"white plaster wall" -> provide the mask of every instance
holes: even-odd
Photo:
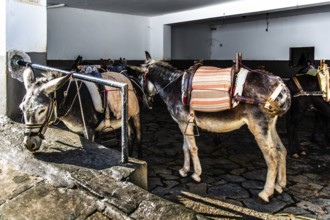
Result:
[[[96,60],[102,58],[108,58],[117,59],[121,57],[132,60],[144,58],[144,51],[149,49],[149,18],[145,17],[103,12],[97,11],[70,8],[64,7],[65,8],[48,9],[48,60],[69,60],[75,59],[79,54],[86,60]]]
[[[152,17],[150,23],[150,51],[154,59],[169,59],[171,56],[171,52],[168,50],[163,50],[169,46],[163,44],[166,43],[163,39],[164,33],[164,25],[172,24],[189,21],[215,18],[238,15],[243,14],[247,14],[271,11],[291,9],[300,8],[311,6],[318,4],[329,4],[330,1],[324,0],[269,0],[265,1],[255,0],[236,0],[238,1],[227,2],[207,7],[175,13]]]
[[[0,0],[0,56],[4,56],[6,53],[6,19],[6,1],[2,0],[1,2]]]
[[[26,52],[47,52],[47,21],[46,0],[40,0],[35,4],[24,3],[16,0],[7,0],[7,9],[6,13],[7,23],[7,28],[6,32],[7,36],[7,50],[14,49],[20,50]]]
[[[47,40],[46,29],[46,0],[25,1],[15,0],[1,0],[0,5],[0,114],[9,114],[14,111],[19,112],[18,108],[19,100],[21,100],[23,92],[20,88],[23,85],[10,77],[10,73],[7,73],[7,59],[6,54],[8,50],[15,49],[30,53],[28,52],[46,53]]]
[[[212,38],[213,42],[211,50],[212,52],[211,59],[227,60],[234,58],[236,52],[242,51],[244,59],[253,60],[289,60],[289,47],[306,47],[315,46],[315,59],[330,59],[330,46],[329,42],[330,28],[330,12],[325,12],[323,13],[319,13],[269,19],[269,23],[268,32],[265,31],[266,27],[266,22],[263,18],[263,20],[216,26],[217,30],[212,31]],[[219,47],[221,43],[223,47]]]
[[[175,59],[198,60],[199,59],[209,60],[211,53],[210,47],[211,49],[211,40],[212,34],[208,25],[196,24],[191,24],[188,25],[173,26],[171,31],[172,35],[172,44],[171,59]]]
[[[1,87],[0,91],[0,115],[2,115],[6,114],[6,100],[7,96],[6,91],[6,33],[6,1],[0,1],[0,89]]]

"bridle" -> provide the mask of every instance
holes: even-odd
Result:
[[[77,90],[77,93],[74,98],[71,104],[64,114],[62,116],[58,116],[58,107],[57,103],[56,94],[58,88],[51,94],[53,94],[51,98],[50,99],[50,107],[47,112],[47,116],[45,121],[41,124],[25,124],[25,127],[24,136],[29,137],[37,136],[41,138],[42,139],[44,139],[44,134],[46,130],[45,128],[51,125],[55,124],[63,118],[69,113],[72,108],[75,101],[78,98],[79,103],[82,116],[83,125],[87,136],[88,138],[88,134],[86,125],[85,118],[82,106],[82,100],[80,96],[80,92],[79,92],[82,85],[81,81],[79,86],[76,79],[74,79]],[[71,83],[73,79],[70,76],[70,80],[67,88],[64,92],[64,97],[60,104],[60,109],[64,104],[66,100]],[[34,129],[38,129],[38,131],[33,131]]]
[[[168,83],[164,86],[159,89],[158,90],[156,86],[155,85],[153,91],[150,93],[148,89],[147,87],[148,85],[148,81],[147,77],[149,73],[149,70],[152,64],[156,63],[156,61],[152,60],[146,62],[145,70],[143,76],[143,87],[145,91],[148,91],[147,94],[148,98],[152,98],[158,94],[163,91],[170,85],[180,78],[183,74],[183,73],[181,74],[173,80]]]
[[[44,134],[46,130],[45,127],[52,125],[56,120],[57,118],[57,104],[55,95],[54,95],[51,100],[51,104],[50,107],[47,112],[47,116],[45,121],[41,124],[25,124],[25,128],[24,135],[26,137],[30,137],[37,136],[42,139],[45,139]],[[32,131],[36,129],[38,129],[38,131]],[[53,93],[56,94],[56,92]],[[54,118],[54,120],[51,119]]]

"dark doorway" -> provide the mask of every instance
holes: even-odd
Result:
[[[315,48],[313,47],[294,47],[290,48],[290,59],[289,64],[291,67],[298,66],[307,66],[307,62],[310,61],[313,65],[314,63],[314,54]]]

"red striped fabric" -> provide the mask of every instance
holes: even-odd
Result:
[[[201,66],[195,73],[192,84],[192,89],[190,106],[194,111],[213,112],[220,111],[230,109],[231,103],[229,92],[231,85],[231,68],[221,69],[216,67],[206,66]]]

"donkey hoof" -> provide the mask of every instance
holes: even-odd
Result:
[[[299,154],[296,153],[292,155],[292,157],[298,159],[299,158]]]
[[[283,188],[278,184],[276,184],[275,187],[275,189],[278,194],[282,194],[283,190]]]
[[[192,179],[196,181],[196,182],[200,182],[201,180],[200,176],[196,175],[198,174],[194,174],[190,177],[194,178]]]
[[[179,170],[179,175],[180,173],[181,177],[186,177],[187,175],[187,173],[183,168]]]
[[[269,197],[266,193],[262,191],[262,193],[261,191],[258,195],[258,198],[264,203],[269,203]]]

